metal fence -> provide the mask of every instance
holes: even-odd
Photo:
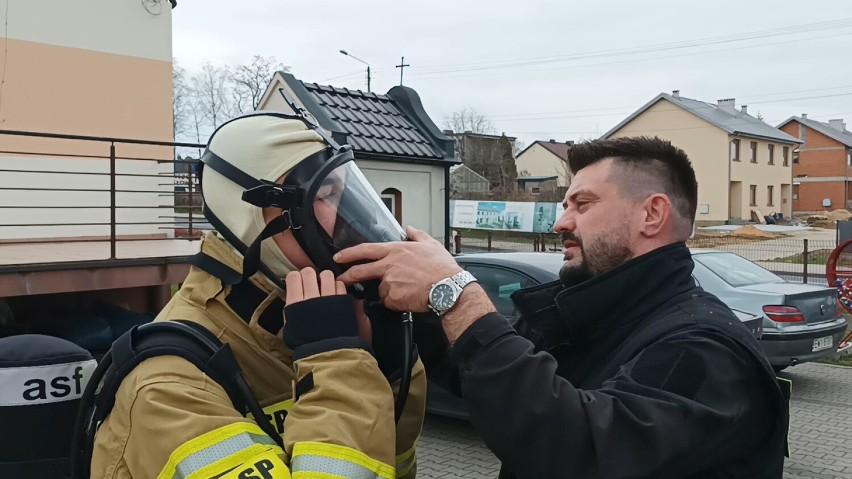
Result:
[[[193,165],[198,159],[175,159],[176,148],[202,149],[205,145],[199,144],[5,130],[0,131],[0,245],[21,244],[109,242],[109,259],[116,259],[117,244],[123,241],[194,239],[211,228],[200,214],[200,195]]]
[[[699,235],[687,242],[688,247],[696,249],[708,249],[731,252],[752,261],[790,281],[800,281],[806,283],[825,284],[825,267],[829,256],[836,246],[836,240],[821,240],[790,237],[770,237],[762,238],[739,237],[731,235]],[[555,234],[532,234],[462,230],[454,230],[454,254],[488,252],[562,252],[560,237]]]

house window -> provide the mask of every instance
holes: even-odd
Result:
[[[757,163],[757,142],[750,142],[750,162],[753,163]]]
[[[531,187],[531,193],[534,194],[539,194],[541,189],[540,187]]]
[[[794,164],[798,164],[799,162],[799,149],[797,148],[793,150],[792,157],[792,163]]]
[[[847,151],[847,166],[852,166],[852,149],[848,150]]]
[[[799,186],[798,184],[794,184],[793,186],[792,193],[792,199],[794,200],[798,200],[799,198]]]
[[[755,185],[750,185],[750,206],[757,206],[757,186]]]
[[[788,158],[789,154],[789,147],[783,147],[782,150],[782,165],[786,167],[787,166],[789,166]]]
[[[769,185],[768,187],[767,185],[767,193],[768,199],[767,206],[774,206],[774,200],[773,202],[774,194],[774,187],[773,185]]]
[[[768,164],[770,165],[774,165],[774,145],[769,143],[768,148]]]
[[[740,139],[735,139],[730,142],[730,161],[740,161],[739,151],[740,147]]]
[[[398,223],[402,224],[402,208],[401,193],[398,189],[392,188],[387,188],[381,192],[381,199]]]

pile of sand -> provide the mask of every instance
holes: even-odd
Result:
[[[831,221],[837,221],[839,220],[844,221],[852,218],[852,214],[848,210],[842,209],[837,209],[832,211],[827,214],[827,219]]]
[[[852,219],[852,213],[844,209],[837,209],[825,214],[816,214],[807,216],[805,219],[809,226],[817,228],[833,229],[836,228],[836,221],[844,221]]]
[[[828,220],[826,219],[822,220],[816,219],[818,220],[808,221],[808,225],[814,228],[831,229],[836,229],[836,222],[832,220]]]
[[[777,236],[770,233],[764,232],[752,225],[747,225],[739,228],[730,233],[730,236],[735,237],[741,238],[760,239],[765,239],[774,238]]]

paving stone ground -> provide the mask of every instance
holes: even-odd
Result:
[[[792,457],[786,461],[784,479],[852,479],[852,368],[810,363],[791,368],[781,374],[793,381],[793,397],[791,403],[791,426],[790,437]],[[427,416],[421,440],[418,461],[418,478],[458,478],[491,479],[498,477],[499,462],[467,422],[435,416]]]

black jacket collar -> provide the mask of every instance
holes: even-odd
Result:
[[[670,299],[693,288],[695,284],[690,277],[694,266],[690,252],[684,243],[676,243],[655,250],[632,260],[607,273],[571,287],[564,287],[559,281],[519,291],[512,298],[525,321],[546,347],[566,341],[577,343],[595,341],[614,330],[629,326],[665,304]]]

